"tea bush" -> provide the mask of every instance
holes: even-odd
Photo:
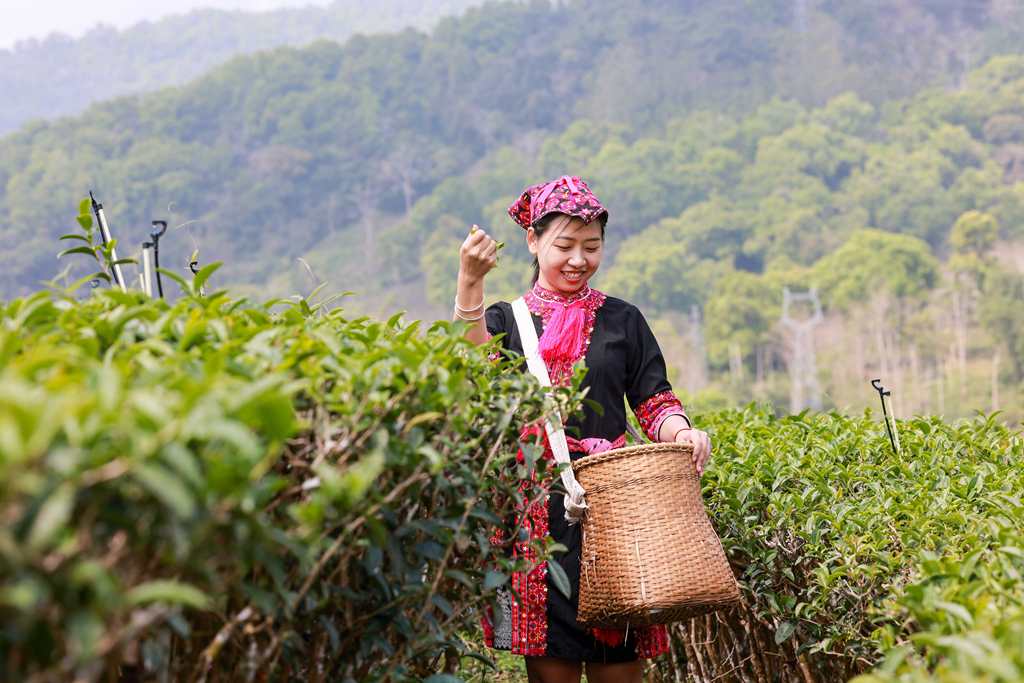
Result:
[[[137,292],[101,291],[80,302],[61,292],[42,293],[0,305],[0,657],[4,680],[310,681],[450,679],[456,672],[486,671],[485,658],[461,635],[474,632],[477,615],[514,568],[487,536],[519,500],[514,481],[539,464],[532,448],[522,464],[514,458],[517,424],[540,417],[546,407],[532,380],[462,340],[459,327],[352,318],[306,298],[253,304],[220,292],[199,296],[210,269],[187,284],[178,302],[150,301]],[[652,680],[841,681],[861,674],[860,683],[1017,681],[1024,670],[1024,516],[1021,436],[991,416],[949,425],[935,416],[901,421],[902,454],[893,454],[881,423],[869,415],[805,414],[783,417],[755,407],[696,415],[715,440],[715,458],[703,481],[706,502],[744,591],[743,608],[673,627],[673,655],[649,667]],[[568,389],[557,398],[567,410],[581,398]]]
[[[900,421],[902,455],[893,454],[883,424],[866,416],[807,413],[779,418],[755,407],[699,417],[712,435],[716,455],[704,481],[705,500],[744,590],[745,605],[735,613],[674,626],[674,657],[655,670],[665,680],[673,678],[687,655],[690,674],[701,680],[768,680],[841,681],[873,669],[862,681],[1015,681],[1023,679],[1024,652],[1021,574],[1024,569],[1024,470],[1021,466],[1024,445],[1019,434],[990,416],[948,425],[936,416]]]
[[[535,465],[535,449],[527,448],[526,463],[514,459],[518,423],[542,416],[545,404],[532,381],[464,341],[458,327],[351,318],[305,298],[256,304],[220,292],[199,296],[208,269],[185,287],[177,303],[146,299],[140,292],[98,291],[81,302],[57,291],[0,304],[0,669],[0,679],[14,681],[156,680],[160,681],[407,680],[453,672],[468,652],[461,638],[513,567],[488,542],[490,531],[518,500],[513,480]],[[558,400],[569,403],[576,394],[565,389]]]

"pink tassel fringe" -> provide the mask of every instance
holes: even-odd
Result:
[[[578,305],[570,305],[556,309],[550,318],[539,340],[539,350],[548,367],[558,361],[572,361],[581,355],[584,338],[584,329],[586,321],[586,313],[583,307]]]

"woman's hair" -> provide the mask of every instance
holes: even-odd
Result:
[[[536,238],[540,238],[552,224],[556,218],[566,215],[558,212],[552,212],[537,220],[533,227]],[[539,278],[539,260],[535,255],[533,263],[533,275],[531,284],[536,284]],[[601,224],[601,238],[604,239],[605,235],[605,228],[607,220],[607,213],[602,217]]]

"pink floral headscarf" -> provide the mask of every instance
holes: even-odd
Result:
[[[601,219],[603,224],[607,222],[608,212],[584,181],[578,177],[564,175],[549,182],[530,186],[508,210],[509,214],[523,229],[533,226],[546,215],[558,213],[580,218],[586,223]],[[589,285],[584,292],[572,297],[550,301],[552,312],[546,321],[543,333],[539,340],[539,351],[550,369],[566,363],[570,365],[584,354],[588,306],[593,302]],[[535,288],[533,294],[544,301],[543,296]]]
[[[528,187],[517,200],[509,207],[508,212],[514,221],[525,229],[535,225],[538,220],[551,213],[560,213],[581,218],[586,224],[600,218],[606,223],[608,218],[608,212],[586,183],[580,177],[563,175],[557,179]]]

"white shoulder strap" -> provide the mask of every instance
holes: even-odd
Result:
[[[566,466],[562,468],[561,477],[568,495],[565,500],[565,517],[570,524],[580,521],[587,506],[584,499],[584,490],[575,478],[572,469],[565,433],[560,419],[557,414],[544,424],[552,452],[557,462]],[[531,314],[523,297],[518,297],[512,304],[515,322],[518,329],[529,371],[534,375],[542,386],[551,387],[550,375],[539,351],[539,343]]]
[[[550,377],[545,364],[539,353],[539,342],[531,315],[524,299],[520,296],[512,304],[515,321],[518,329],[529,371],[536,377],[542,386],[551,387]]]

